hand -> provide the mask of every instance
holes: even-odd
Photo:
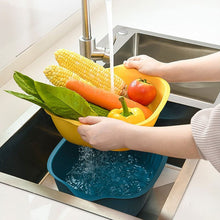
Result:
[[[124,147],[125,143],[124,140],[126,139],[122,136],[125,134],[125,128],[130,125],[129,124],[125,122],[116,119],[104,117],[87,116],[89,117],[79,118],[79,121],[85,125],[83,125],[78,126],[78,131],[81,136],[83,140],[87,142],[95,148],[104,151],[118,149],[122,147]]]
[[[161,62],[156,60],[153,58],[146,55],[138,55],[140,56],[135,56],[130,58],[126,61],[124,61],[124,66],[127,68],[134,68],[138,70],[140,72],[144,74],[146,74],[154,76],[161,76],[161,67],[162,67],[164,63]]]

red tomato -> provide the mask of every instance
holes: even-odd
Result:
[[[143,105],[147,105],[151,103],[153,101],[156,96],[156,88],[150,83],[148,83],[146,79],[137,79],[133,81],[132,81],[130,85],[128,87],[128,94],[129,98]]]

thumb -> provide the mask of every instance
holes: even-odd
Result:
[[[80,117],[79,120],[81,123],[90,125],[95,124],[103,120],[103,117],[95,116],[88,116],[86,117]]]

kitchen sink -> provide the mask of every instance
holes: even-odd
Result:
[[[50,154],[54,148],[61,139],[62,138],[56,129],[51,120],[50,116],[45,113],[43,109],[41,109],[29,119],[8,141],[1,146],[0,151],[0,172],[6,173],[15,176],[35,183],[39,183],[43,178],[47,172],[47,160]]]
[[[199,57],[213,53],[218,51],[220,48],[218,45],[213,45],[205,43],[193,41],[165,35],[134,29],[129,28],[120,26],[117,26],[114,30],[116,40],[114,49],[115,49],[114,61],[116,65],[123,63],[123,61],[130,57],[138,55],[145,54],[163,62],[170,62],[179,60],[188,59]],[[185,83],[170,83],[171,93],[199,100],[210,103],[214,103],[220,91],[220,82],[190,82]],[[107,38],[104,38],[99,45],[101,46],[105,46],[107,42]]]
[[[47,160],[50,154],[62,138],[56,129],[50,117],[46,114],[44,110],[39,108],[33,110],[31,117],[23,117],[25,118],[16,129],[10,128],[7,132],[7,140],[4,136],[0,136],[0,182],[4,182],[8,185],[8,181],[16,186],[17,181],[26,181],[20,183],[20,188],[72,205],[96,213],[100,215],[109,217],[108,213],[109,209],[106,211],[99,211],[93,207],[97,204],[89,206],[82,205],[82,201],[72,197],[63,193],[49,189],[39,191],[37,187],[42,187],[40,184],[44,178],[48,175],[47,168]],[[114,53],[115,65],[121,64],[125,60],[132,56],[146,54],[164,62],[170,62],[176,60],[193,58],[213,53],[219,50],[219,46],[177,38],[156,33],[147,32],[117,25],[114,29],[116,40],[114,46]],[[202,108],[197,104],[189,106],[187,103],[184,103],[185,97],[196,102],[200,101],[210,106],[216,102],[220,89],[220,83],[207,82],[209,83],[198,82],[200,83],[171,83],[171,95],[174,94],[178,97],[177,101],[169,100],[161,113],[155,126],[166,126],[190,123],[191,117]],[[168,158],[168,164],[179,168],[181,173],[184,172],[185,160],[176,158]],[[156,213],[154,213],[154,218],[147,217],[149,219],[155,219],[159,216],[161,211],[166,204],[166,199],[172,191],[173,185],[167,188],[166,195]],[[184,186],[186,187],[196,166],[196,162],[192,164],[191,171],[186,173],[186,182]],[[107,47],[108,41],[107,36],[99,42],[98,46]],[[140,216],[143,219],[143,213],[147,210],[147,206]],[[6,179],[1,176],[5,174],[9,175]],[[15,182],[9,180],[16,177]]]

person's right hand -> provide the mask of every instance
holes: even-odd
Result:
[[[127,68],[134,68],[138,70],[140,72],[144,74],[155,76],[160,76],[161,78],[161,73],[162,73],[161,69],[164,63],[161,62],[149,56],[145,55],[138,55],[140,56],[135,56],[130,58],[126,61],[124,61],[124,66]]]

